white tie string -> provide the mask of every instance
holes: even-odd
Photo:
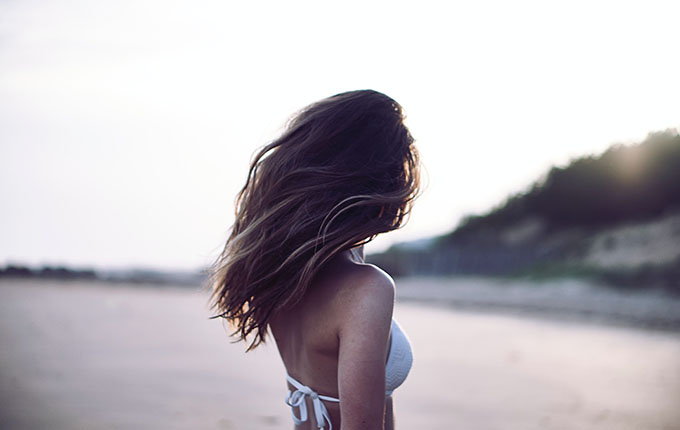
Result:
[[[288,391],[286,398],[286,402],[291,408],[291,412],[295,426],[307,421],[308,417],[307,408],[305,397],[309,396],[312,400],[315,418],[319,430],[325,430],[325,423],[328,423],[329,430],[332,430],[332,425],[328,411],[322,400],[334,402],[339,402],[339,399],[327,396],[320,395],[310,388],[300,383],[293,378],[287,375],[287,381],[297,389],[294,392]],[[296,406],[299,410],[299,418],[295,413]]]

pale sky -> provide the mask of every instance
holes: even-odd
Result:
[[[450,231],[465,214],[486,212],[511,193],[522,191],[553,164],[564,165],[573,157],[601,152],[613,143],[641,141],[648,132],[680,127],[680,63],[678,29],[680,5],[677,1],[462,2],[182,1],[66,1],[4,0],[0,10],[0,263],[55,264],[193,269],[208,264],[219,251],[233,218],[233,198],[244,182],[252,151],[276,137],[288,117],[296,110],[323,97],[352,89],[371,88],[390,95],[403,105],[427,172],[427,186],[404,229],[380,237],[366,249],[375,252],[395,243]]]

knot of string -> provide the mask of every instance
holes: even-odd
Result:
[[[327,396],[320,395],[310,388],[300,383],[293,378],[287,375],[287,381],[297,389],[294,391],[288,391],[285,401],[291,408],[292,417],[296,426],[308,420],[308,413],[305,398],[308,397],[312,400],[313,410],[317,426],[319,430],[325,430],[327,422],[328,426],[328,430],[332,430],[332,425],[328,411],[322,400],[334,402],[339,402],[339,399]],[[295,410],[297,408],[300,415],[296,415]]]

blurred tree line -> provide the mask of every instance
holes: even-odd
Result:
[[[585,156],[573,160],[565,167],[553,167],[526,191],[511,196],[486,214],[465,216],[453,231],[433,239],[427,246],[397,245],[380,254],[370,255],[368,259],[396,276],[417,275],[487,274],[500,275],[535,274],[560,274],[563,261],[577,258],[587,245],[587,239],[597,231],[624,223],[652,220],[669,213],[680,212],[680,135],[674,129],[651,134],[641,143],[629,145],[615,144],[598,156]],[[619,271],[612,279],[620,284],[632,279],[642,283],[646,279],[676,284],[680,278],[680,260],[664,267],[649,267],[623,274]],[[588,268],[569,267],[569,271],[593,272],[607,279],[607,272]],[[524,231],[519,238],[513,231]]]
[[[97,279],[97,273],[92,269],[75,269],[62,266],[45,266],[38,268],[32,268],[21,265],[8,265],[4,267],[0,267],[0,277],[17,278],[36,278],[59,279]]]
[[[0,278],[19,279],[24,278],[28,279],[75,280],[84,280],[114,283],[141,284],[162,286],[167,285],[193,287],[199,287],[204,285],[207,278],[206,270],[188,271],[170,271],[134,268],[124,269],[97,270],[89,268],[75,268],[63,266],[49,266],[33,267],[17,264],[11,264],[0,268]]]

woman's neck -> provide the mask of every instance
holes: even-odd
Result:
[[[350,257],[352,259],[359,263],[364,263],[365,261],[364,250],[364,246],[362,245],[357,247],[349,249]]]

